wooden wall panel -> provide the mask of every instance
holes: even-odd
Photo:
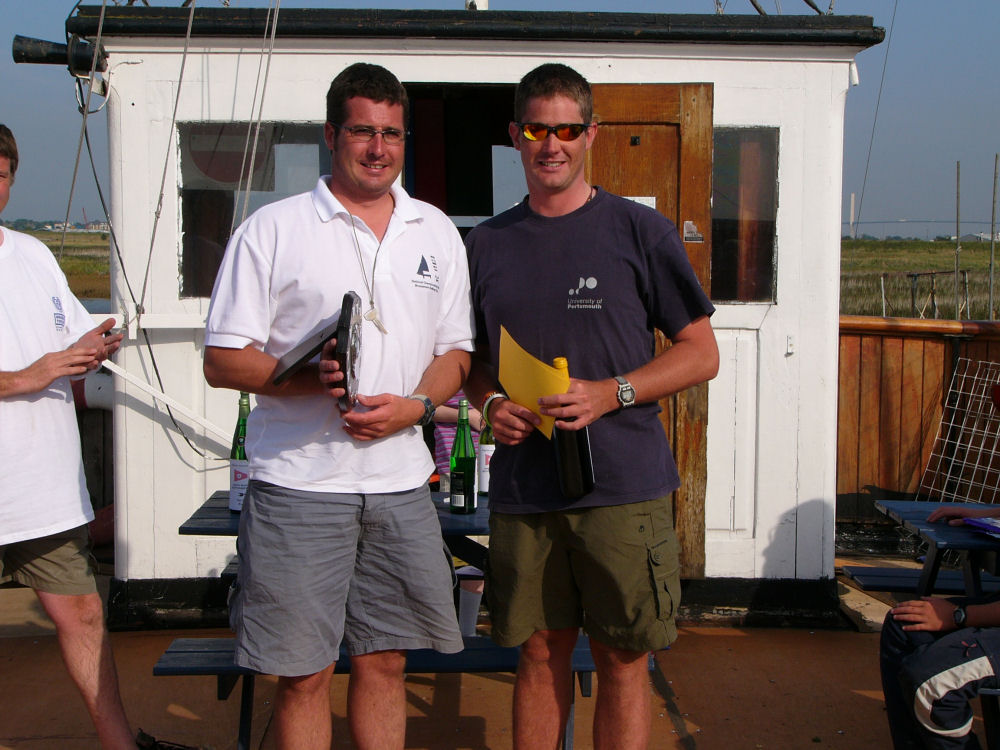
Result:
[[[924,349],[924,342],[916,339],[903,339],[902,343],[901,394],[901,409],[899,417],[899,471],[897,485],[902,491],[913,492],[918,486],[924,463],[922,454],[924,422],[922,405],[924,397],[923,383]]]
[[[955,361],[960,356],[975,360],[1000,361],[1000,323],[960,321],[922,321],[902,319],[841,316],[837,462],[837,522],[876,522],[882,520],[871,504],[876,497],[896,493],[916,492],[936,438]]]
[[[899,486],[899,472],[902,380],[902,338],[884,338],[882,342],[882,361],[880,377],[880,391],[878,420],[880,433],[878,486]]]

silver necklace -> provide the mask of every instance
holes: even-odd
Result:
[[[349,212],[357,257],[362,274],[362,278],[368,293],[369,308],[363,315],[364,319],[373,323],[382,334],[389,334],[381,320],[377,309],[374,303],[374,289],[375,274],[378,257],[385,235],[379,241],[373,261],[371,284],[369,283],[365,269],[359,241],[356,230],[355,217]]]

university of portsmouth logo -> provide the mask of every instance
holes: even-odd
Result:
[[[435,255],[421,255],[416,271],[412,280],[414,287],[427,289],[438,293],[440,286],[440,280],[438,262]]]
[[[592,276],[585,278],[580,276],[576,287],[571,287],[568,292],[567,309],[590,309],[601,310],[603,306],[603,298],[594,296],[592,293],[598,287],[598,282],[596,278]]]
[[[54,308],[53,316],[54,320],[55,328],[58,331],[63,331],[65,324],[65,316],[61,300],[59,297],[52,297],[51,300],[53,304]]]

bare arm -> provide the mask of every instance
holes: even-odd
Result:
[[[370,440],[387,436],[416,424],[423,415],[423,407],[419,401],[408,398],[409,394],[380,394],[373,396],[359,395],[358,401],[367,411],[351,410],[343,415],[346,424],[345,431],[357,440]],[[439,356],[435,356],[424,372],[414,392],[428,396],[435,405],[441,404],[458,391],[469,372],[469,352],[453,350]]]
[[[717,343],[708,317],[703,315],[678,332],[672,340],[672,345],[641,367],[623,375],[635,388],[637,404],[653,402],[713,378],[718,373],[719,359]],[[564,429],[580,429],[619,407],[617,396],[617,382],[612,378],[599,381],[571,379],[569,390],[564,394],[555,394],[538,399],[544,414],[558,418],[557,426]],[[560,421],[573,417],[573,422]]]
[[[434,422],[440,424],[456,424],[458,420],[458,408],[445,405],[439,405],[434,412]],[[482,416],[470,401],[468,412],[469,423],[471,428],[477,432],[481,432],[485,425],[482,420]]]
[[[240,349],[206,346],[203,369],[206,379],[211,386],[270,396],[297,396],[326,394],[336,398],[343,395],[343,388],[331,388],[321,382],[319,366],[315,364],[308,364],[279,386],[275,386],[271,383],[278,365],[278,359],[250,345]]]
[[[109,318],[82,336],[76,343],[64,350],[45,354],[26,368],[18,371],[0,372],[0,398],[10,397],[38,392],[48,388],[57,378],[65,376],[78,376],[98,368],[100,364],[118,349],[123,338],[123,334],[106,335],[114,326],[115,322],[113,318]]]
[[[930,597],[923,597],[918,600],[912,600],[901,603],[891,610],[894,618],[903,623],[903,630],[914,631],[945,632],[957,629],[954,620],[953,613],[958,606],[946,599]],[[967,617],[965,627],[991,627],[1000,626],[1000,602],[966,605]]]

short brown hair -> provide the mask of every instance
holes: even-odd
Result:
[[[18,166],[19,159],[17,146],[15,138],[11,130],[5,124],[0,124],[0,157],[5,157],[10,161],[11,182],[12,182]]]
[[[525,75],[518,84],[515,94],[515,121],[521,122],[529,100],[535,98],[550,98],[557,95],[563,95],[573,100],[578,104],[584,124],[590,124],[593,116],[593,99],[590,85],[582,75],[567,65],[556,63],[547,63],[537,67]]]
[[[342,125],[346,114],[346,101],[354,97],[362,97],[377,102],[385,102],[402,105],[403,110],[404,128],[407,121],[409,104],[406,90],[395,76],[382,66],[366,63],[355,63],[341,71],[332,81],[327,94],[326,114],[327,122],[336,126]]]

